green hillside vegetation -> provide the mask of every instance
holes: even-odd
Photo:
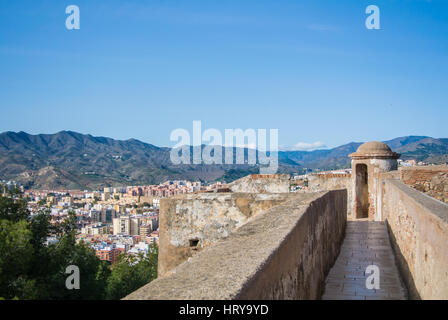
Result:
[[[95,189],[112,186],[156,184],[169,180],[183,179],[192,180],[199,180],[204,182],[223,181],[229,182],[250,173],[259,173],[258,165],[239,164],[189,165],[173,165],[170,160],[170,148],[159,147],[133,139],[122,141],[109,138],[86,135],[70,131],[63,131],[55,134],[47,134],[31,135],[24,132],[5,132],[0,135],[0,179],[18,181],[27,188],[44,189]],[[352,142],[332,149],[309,151],[282,151],[278,152],[279,162],[279,173],[304,173],[304,168],[326,170],[350,167],[349,154],[356,151],[361,142]],[[448,152],[448,139],[438,139],[422,136],[408,136],[385,141],[393,150],[402,154],[402,159],[413,159],[438,163],[446,163]],[[235,159],[236,148],[233,149]]]

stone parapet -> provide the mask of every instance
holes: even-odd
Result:
[[[423,192],[432,197],[443,202],[448,203],[448,165],[439,165],[437,166],[426,166],[404,167],[400,168],[400,177],[403,182],[419,191]]]
[[[408,288],[410,297],[414,299],[448,299],[448,205],[432,198],[404,184],[398,180],[389,179],[384,181],[384,191],[382,197],[383,212],[390,232],[392,243],[400,270]]]
[[[289,192],[290,184],[290,174],[252,174],[237,180],[229,184],[229,187],[232,192],[257,193],[285,193]]]
[[[181,264],[168,275],[157,279],[129,295],[124,299],[298,299],[319,299],[322,293],[325,277],[337,258],[343,237],[346,224],[347,198],[347,190],[335,190],[326,192],[304,194],[262,212],[229,236],[211,245]]]
[[[300,195],[293,193],[276,193],[272,194],[244,193],[202,193],[200,194],[193,194],[179,195],[161,200],[160,211],[160,241],[158,267],[158,276],[163,276],[172,269],[204,248],[221,239],[228,237],[232,231],[236,230],[263,211],[284,202],[298,197]]]

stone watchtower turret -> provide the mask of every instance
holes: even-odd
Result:
[[[349,155],[351,159],[352,167],[353,197],[354,201],[353,206],[354,217],[357,219],[362,218],[367,218],[370,220],[382,220],[381,213],[376,209],[380,207],[378,193],[381,189],[379,185],[379,180],[380,174],[388,171],[397,170],[398,165],[397,160],[400,156],[400,154],[393,152],[385,143],[374,141],[362,144],[356,152]]]

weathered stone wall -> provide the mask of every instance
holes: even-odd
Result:
[[[347,201],[347,211],[348,219],[353,219],[352,210],[354,205],[353,194],[353,185],[351,177],[351,174],[312,174],[308,176],[308,188],[310,192],[317,192],[321,191],[334,190],[347,189],[348,194]]]
[[[325,277],[338,255],[346,224],[347,196],[346,190],[338,190],[318,193],[299,194],[291,200],[262,212],[229,236],[211,245],[181,264],[165,277],[157,279],[126,297],[125,299],[300,299],[319,299],[322,293]]]
[[[430,196],[443,202],[448,203],[448,165],[441,165],[439,166],[428,166],[404,167],[400,168],[400,177],[403,182],[419,191],[423,192]]]
[[[418,299],[448,299],[448,205],[429,197],[424,194],[409,187],[398,180],[387,179],[383,181],[382,202],[382,211],[389,229],[392,243],[401,273],[407,285],[411,298]]]
[[[291,193],[275,194],[223,193],[200,193],[175,196],[161,200],[160,209],[160,241],[158,267],[159,276],[163,276],[170,270],[203,248],[220,239],[228,237],[231,231],[243,225],[260,212],[297,196]]]
[[[232,192],[255,193],[285,193],[289,192],[290,186],[290,176],[287,174],[252,174],[237,180],[229,184],[229,187]]]

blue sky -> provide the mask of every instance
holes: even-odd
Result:
[[[448,0],[403,0],[273,1],[257,0],[220,1],[177,0],[139,1],[97,0],[43,1],[1,0],[0,8],[0,131],[25,131],[31,133],[54,133],[64,129],[121,139],[135,138],[161,146],[174,146],[169,140],[171,130],[184,128],[192,132],[192,120],[201,120],[203,128],[279,129],[279,144],[291,146],[318,143],[331,147],[352,141],[383,140],[406,135],[427,135],[435,137],[448,137],[448,80]],[[367,30],[365,26],[365,9],[370,3],[380,7],[381,30]],[[65,7],[72,4],[80,6],[81,30],[67,30]]]

